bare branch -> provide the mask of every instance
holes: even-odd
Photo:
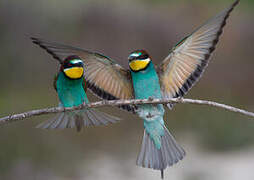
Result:
[[[37,116],[45,114],[60,113],[60,112],[71,111],[77,110],[85,108],[93,108],[105,106],[110,106],[129,105],[150,104],[157,104],[178,103],[189,104],[206,105],[224,109],[230,111],[238,113],[244,115],[252,117],[254,117],[254,113],[227,105],[215,102],[203,100],[183,99],[183,98],[161,99],[154,99],[150,98],[148,99],[142,99],[122,100],[100,101],[91,103],[89,104],[84,104],[80,106],[68,108],[58,107],[56,107],[41,109],[29,111],[23,113],[10,115],[2,118],[0,118],[0,125],[3,125],[8,123],[25,119],[30,117]]]

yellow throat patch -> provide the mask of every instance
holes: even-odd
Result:
[[[143,70],[141,69],[147,68],[145,67],[149,64],[150,60],[151,59],[147,59],[143,60],[135,60],[130,62],[129,65],[131,69],[131,70],[136,71]]]
[[[64,69],[64,74],[65,72],[66,76],[72,79],[77,79],[82,77],[83,73],[83,67],[71,67],[73,68]]]

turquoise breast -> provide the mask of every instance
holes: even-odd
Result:
[[[70,79],[65,76],[63,72],[60,72],[56,83],[57,88],[57,92],[61,103],[64,107],[69,107],[76,106],[80,105],[85,102],[85,103],[89,103],[85,92],[83,86],[83,78],[82,78],[75,80]]]
[[[162,98],[161,93],[159,79],[157,74],[154,68],[154,66],[151,61],[150,63],[146,69],[142,71],[136,72],[131,72],[135,97],[137,99],[148,99],[149,97],[156,98]],[[159,120],[163,125],[164,123],[163,121],[164,109],[162,104],[155,105],[151,105],[147,104],[145,105],[139,105],[138,108],[138,113],[141,118],[145,120],[145,124],[146,126],[146,121],[157,121]]]
[[[146,99],[150,97],[156,98],[160,98],[162,97],[161,94],[160,85],[158,76],[154,68],[154,66],[152,62],[150,62],[148,66],[145,70],[137,72],[131,72],[134,90],[136,100],[137,99]]]

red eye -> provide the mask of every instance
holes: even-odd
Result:
[[[72,64],[68,62],[65,62],[63,66],[65,67],[63,68],[67,68],[72,67]]]
[[[139,55],[139,59],[147,59],[149,56],[146,54],[142,54],[140,57]]]

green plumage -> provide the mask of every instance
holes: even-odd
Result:
[[[76,56],[68,56],[62,64],[59,72],[55,79],[54,84],[55,89],[58,95],[60,102],[60,106],[66,107],[70,107],[82,105],[83,103],[88,104],[89,102],[85,91],[86,89],[86,85],[83,74],[83,69],[84,65],[82,61]],[[69,112],[65,112],[61,113],[55,118],[46,122],[44,122],[37,127],[46,129],[65,128],[72,128],[76,127],[79,132],[84,126],[95,125],[95,126],[100,125],[105,125],[109,123],[113,123],[119,120],[119,119],[101,112],[87,108],[85,109]],[[69,76],[75,75],[75,78],[69,77],[64,71],[69,71]],[[82,74],[79,73],[82,72]],[[76,75],[79,74],[79,76]]]
[[[56,80],[56,88],[61,104],[65,107],[67,107],[78,106],[84,103],[89,103],[89,101],[85,92],[84,87],[83,85],[84,81],[83,77],[79,79],[71,79],[65,76],[63,72],[59,72],[59,73]]]
[[[154,68],[154,66],[152,62],[150,62],[148,66],[145,70],[136,72],[131,71],[132,78],[135,97],[137,99],[148,99],[149,97],[154,98],[161,98],[161,93],[159,81],[157,74]],[[160,149],[161,145],[161,139],[160,137],[164,135],[164,131],[163,127],[164,123],[163,119],[164,111],[163,105],[159,104],[160,105],[139,105],[138,108],[138,113],[140,117],[144,120],[144,125],[145,129],[150,136],[153,140],[155,144],[157,149]]]

